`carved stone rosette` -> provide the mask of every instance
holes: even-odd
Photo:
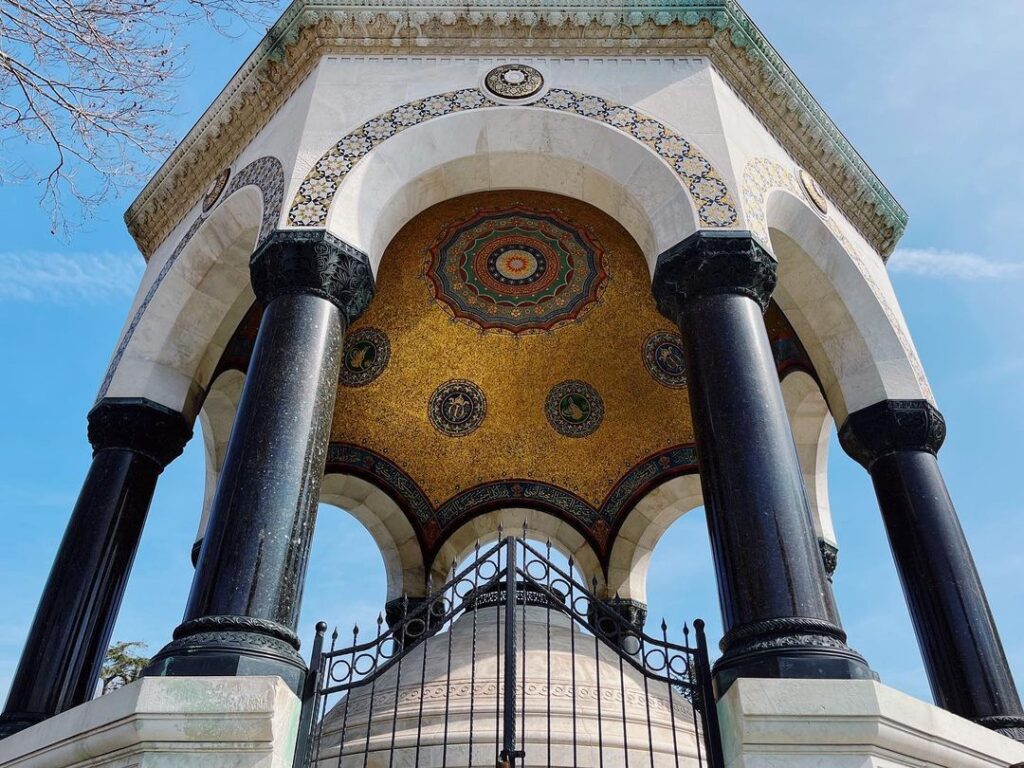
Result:
[[[323,230],[276,230],[264,241],[253,255],[249,264],[253,290],[264,305],[280,296],[303,294],[317,296],[336,304],[349,324],[359,317],[368,305],[374,294],[374,281],[368,258],[365,254]]]

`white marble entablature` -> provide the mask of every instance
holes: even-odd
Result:
[[[333,55],[421,55],[441,52],[456,56],[564,56],[706,58],[736,89],[793,156],[810,169],[883,255],[891,249],[907,222],[904,212],[734,0],[675,0],[666,3],[556,2],[467,3],[427,2],[366,4],[355,0],[295,0],[125,215],[144,252],[149,254],[190,204],[197,200],[228,159],[247,145],[294,90],[299,89],[322,57]]]

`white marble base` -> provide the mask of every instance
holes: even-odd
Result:
[[[1002,768],[1024,760],[1024,746],[987,729],[883,685],[868,681],[840,681],[739,679],[718,704],[727,768]]]
[[[300,702],[278,677],[210,677],[206,678],[146,678],[45,721],[0,742],[0,768],[172,768],[291,768]]]

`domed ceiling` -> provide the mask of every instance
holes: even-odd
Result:
[[[377,272],[377,293],[367,312],[348,330],[326,471],[351,473],[375,483],[393,497],[413,522],[428,558],[437,551],[447,535],[477,513],[504,507],[530,507],[554,513],[581,531],[601,557],[607,555],[616,527],[639,498],[664,479],[697,470],[684,363],[678,331],[654,308],[647,265],[636,243],[618,223],[588,204],[546,193],[511,191],[462,196],[433,206],[408,223],[390,243]],[[790,328],[774,304],[766,317],[780,367],[810,367]],[[246,368],[261,310],[254,307],[226,352],[220,368]]]

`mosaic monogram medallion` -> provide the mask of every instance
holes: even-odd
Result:
[[[603,251],[587,231],[564,220],[558,212],[518,208],[479,211],[469,218],[450,225],[431,250],[426,276],[434,298],[456,318],[482,329],[514,334],[547,331],[578,320],[596,304],[607,283]]]
[[[494,68],[487,75],[485,79],[485,85],[488,90],[497,96],[510,99],[520,99],[527,98],[539,92],[543,86],[544,80],[540,72],[534,68],[526,65],[516,64],[510,64]]]
[[[439,431],[447,436],[458,437],[470,434],[480,426],[486,414],[486,400],[483,392],[475,383],[465,380],[451,380],[438,387],[431,396],[428,406],[428,417],[432,425]]]
[[[227,185],[230,175],[230,168],[225,168],[218,175],[208,190],[203,199],[203,213],[209,212],[217,202]]]
[[[644,363],[651,376],[659,383],[669,388],[678,389],[686,388],[687,384],[686,366],[681,337],[677,334],[665,331],[657,331],[649,336],[644,343],[643,352]]]
[[[390,359],[390,344],[386,335],[376,328],[362,328],[346,336],[339,382],[346,386],[359,387],[368,384],[378,378],[387,366]]]
[[[604,413],[604,405],[600,396],[594,388],[585,382],[577,380],[567,380],[557,385],[549,392],[545,405],[545,414],[553,429],[561,435],[569,437],[585,437],[595,432],[603,421]]]
[[[824,192],[818,183],[807,171],[800,169],[799,174],[800,181],[806,196],[812,203],[823,215],[827,215],[829,210],[829,204]]]

